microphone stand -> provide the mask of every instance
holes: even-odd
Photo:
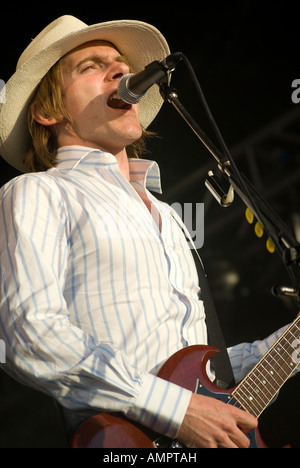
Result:
[[[209,176],[205,183],[206,186],[217,200],[221,206],[226,207],[230,206],[234,199],[234,193],[235,191],[247,207],[261,224],[271,240],[289,274],[292,283],[292,287],[282,286],[274,286],[272,291],[274,295],[289,297],[296,299],[298,308],[300,305],[300,272],[299,268],[300,262],[300,246],[289,229],[273,209],[245,176],[237,168],[228,150],[223,153],[219,151],[202,130],[193,118],[187,111],[179,100],[178,92],[170,87],[170,79],[159,83],[160,92],[163,99],[172,105],[179,114],[186,122],[215,159],[222,178],[226,180],[229,185],[227,192],[222,188],[211,170]]]

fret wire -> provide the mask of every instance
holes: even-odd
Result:
[[[300,343],[300,329],[296,323],[295,327],[292,327],[292,328],[289,333],[290,333],[295,340],[299,340],[299,345]],[[295,349],[290,342],[291,351],[292,349],[292,355],[295,350]],[[294,366],[295,364],[297,368],[297,363],[293,363]],[[297,328],[296,329],[294,332],[293,328]],[[300,352],[300,350],[299,352],[298,355]]]
[[[253,407],[252,401],[246,400],[243,395],[236,396],[236,393],[233,393],[234,397],[238,402],[243,409],[257,417],[258,416],[256,415],[261,413],[257,413],[257,409]]]
[[[260,380],[258,381],[260,385],[262,391],[267,392],[272,396],[276,390],[272,384],[266,380],[267,376],[266,378],[265,373],[260,370],[260,367],[259,367],[255,370],[262,376],[262,380]],[[268,386],[269,385],[270,385],[273,391],[272,393]],[[269,399],[269,398],[265,393],[265,395],[268,401]],[[254,376],[257,377],[258,379],[258,376]],[[267,369],[266,372],[268,372]],[[263,367],[262,365],[261,367]],[[264,369],[265,371],[265,368]]]
[[[296,328],[299,333],[300,331],[300,327],[297,321],[295,322],[294,322],[290,328],[291,328],[291,330],[294,328]]]
[[[262,391],[266,391],[270,394],[269,395],[268,397],[265,393],[264,395],[267,401],[263,403],[265,403],[264,409],[268,406],[278,392],[278,390],[274,388],[272,384],[266,380],[265,376],[263,372],[262,373],[258,367],[257,370],[261,375],[263,377],[263,381],[261,382],[263,386],[262,389]],[[273,391],[272,393],[267,386],[269,385],[272,387]],[[265,381],[265,385],[264,383]]]
[[[286,335],[283,335],[281,339],[272,350],[273,353],[273,351],[278,355],[282,362],[281,365],[278,360],[279,359],[275,359],[275,357],[270,352],[271,359],[272,357],[275,361],[278,368],[279,366],[283,371],[286,375],[286,367],[288,368],[288,373],[287,375],[290,375],[289,372],[291,369],[290,365],[288,361],[290,361],[292,353],[294,352],[294,347],[290,346],[288,341]],[[286,354],[288,359],[284,358],[283,353],[283,352]],[[286,349],[286,344],[288,345],[289,349]],[[285,339],[286,343],[283,343]],[[278,347],[280,347],[279,351]],[[284,365],[285,367],[282,366]]]
[[[275,358],[275,357],[272,356],[272,357],[280,368],[286,375],[286,379],[285,377],[284,382],[290,375],[290,373],[288,372],[286,372],[285,368],[281,365],[279,363]],[[286,359],[285,361],[279,351],[275,348],[274,350],[277,355],[278,355],[281,360],[283,360],[283,364],[288,367],[290,367],[289,366],[286,361]],[[290,353],[289,352],[288,357],[290,357]],[[290,368],[289,369],[290,371]]]
[[[242,380],[243,385],[238,386],[235,392],[235,393],[239,393],[240,391],[244,391],[243,387],[248,385],[249,387],[249,382],[247,381],[251,380],[253,384],[252,374],[253,375],[255,376],[255,372],[258,371],[262,376],[263,374],[260,370],[260,366],[268,372],[269,378],[269,382],[268,382],[274,391],[275,392],[274,397],[277,392],[278,392],[279,388],[278,386],[277,388],[278,382],[276,381],[276,377],[274,373],[273,375],[273,367],[271,363],[267,361],[265,361],[267,365],[265,368],[263,366],[263,364],[261,364],[255,368],[251,373],[247,375],[243,381]],[[271,382],[273,379],[274,383],[275,381],[276,387],[273,386]],[[255,384],[258,388],[258,384],[256,381]],[[274,360],[272,356],[270,357]],[[267,368],[268,365],[270,369]],[[268,389],[269,393],[271,392]],[[264,388],[266,387],[261,387]]]
[[[273,396],[275,396],[278,391],[279,388],[278,387],[277,375],[275,375],[274,367],[272,365],[267,359],[265,362],[266,363],[265,368],[263,365],[259,367],[263,367],[265,369],[269,376],[269,380],[268,382],[271,387],[272,387],[274,394]],[[274,384],[276,385],[274,388]],[[273,382],[273,384],[272,384],[271,382]]]
[[[300,327],[299,329],[298,324],[295,324],[293,328],[292,326],[291,329],[289,330],[290,336],[291,334],[293,338],[297,340],[300,340]],[[292,355],[295,350],[295,349],[292,345],[292,343],[289,343],[290,346],[292,351]],[[285,334],[284,337],[285,339]]]
[[[289,334],[298,339],[294,334],[299,330],[298,324],[300,321],[300,316],[283,334],[271,348],[262,359],[237,387],[232,394],[238,402],[245,410],[250,410],[257,418],[272,400],[276,395],[282,386],[294,371],[293,364],[291,368],[291,362],[292,355],[295,350],[287,338]],[[254,392],[251,393],[250,389],[249,381],[255,384]],[[257,400],[258,398],[265,407],[258,410],[257,405],[261,406]],[[261,382],[255,372],[263,376],[264,380]],[[274,396],[267,386],[268,385],[274,390]],[[267,390],[270,396],[264,395],[264,390]],[[267,400],[267,404],[262,400],[262,396]],[[273,364],[266,358],[270,358],[275,364]],[[288,360],[281,354],[287,355]],[[268,378],[265,374],[264,371],[268,372]],[[271,383],[273,381],[275,388]]]
[[[233,393],[234,396],[247,411],[255,415],[260,414],[262,409],[261,406],[257,400],[257,395],[248,380],[251,380],[251,376],[248,375],[243,381],[244,385],[238,387]]]
[[[249,395],[242,395],[242,399],[243,399],[245,405],[247,405],[250,410],[249,412],[253,413],[254,414],[260,414],[263,409],[263,408],[259,403],[259,401],[256,394],[252,393],[249,392]]]
[[[255,405],[257,408],[260,411],[265,408],[264,402],[261,401],[261,396],[258,392],[262,391],[258,388],[258,386],[256,382],[252,377],[250,374],[249,379],[252,383],[251,388],[251,392],[249,391],[250,398],[255,398]],[[250,400],[252,404],[253,401],[254,400]]]
[[[293,330],[289,330],[288,333],[284,334],[282,337],[282,339],[286,341],[288,346],[290,347],[293,352],[295,350],[290,341],[287,337],[287,335],[291,335],[292,338],[299,340],[300,338],[300,330],[298,331],[293,332]],[[295,334],[298,333],[298,335]]]
[[[293,328],[287,331],[289,332],[285,334],[281,337],[284,339],[286,339],[288,334],[292,335],[292,337],[296,339],[300,339],[300,330],[295,330],[294,332]],[[294,349],[291,343],[288,343],[290,347]]]
[[[289,367],[291,371],[292,374],[298,366],[298,364],[294,362],[292,356],[295,351],[295,349],[290,343],[287,338],[287,337],[284,336],[283,338],[286,342],[287,346],[289,346],[290,350],[288,351],[289,357],[289,364],[287,361],[287,364]],[[300,337],[295,336],[292,332],[289,333],[293,336],[292,337],[298,340],[300,339]]]
[[[241,398],[252,411],[253,413],[258,414],[259,414],[264,410],[266,406],[262,400],[260,395],[256,392],[257,388],[254,388],[253,385],[249,384],[249,382],[247,382],[247,386],[251,389],[249,391],[245,388],[240,388],[238,392],[233,396],[235,396],[239,399]]]
[[[274,381],[276,378],[278,382],[276,382],[279,386],[278,391],[281,387],[286,381],[288,377],[288,376],[285,371],[286,376],[284,377],[280,374],[279,367],[282,371],[283,370],[276,359],[275,358],[271,353],[269,356],[274,362],[275,362],[276,366],[272,366],[273,369],[277,367],[277,369],[276,376],[274,373]],[[282,381],[280,382],[279,383],[279,378]],[[271,363],[270,364],[271,366]]]
[[[237,406],[241,406],[235,398],[231,397],[227,403],[227,404],[231,404],[231,405],[236,407]],[[233,400],[233,404],[231,403]]]
[[[254,397],[252,393],[251,395],[250,393],[250,398],[245,396],[244,392],[241,392],[241,388],[239,388],[239,391],[233,393],[234,397],[240,404],[244,409],[258,418],[262,413],[268,405],[273,398],[269,398],[267,403],[266,403],[262,406],[258,407],[257,403],[258,399],[258,395],[254,393]]]

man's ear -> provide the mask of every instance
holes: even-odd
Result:
[[[36,104],[38,103],[33,103],[31,106],[31,113],[33,120],[40,124],[44,126],[50,126],[62,121],[54,117],[50,117],[46,116],[42,109]]]

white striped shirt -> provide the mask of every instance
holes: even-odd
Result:
[[[159,168],[155,162],[136,159],[130,160],[130,182],[123,176],[114,156],[94,149],[73,146],[61,148],[57,155],[59,162],[57,167],[42,173],[25,174],[10,181],[0,191],[0,274],[0,338],[6,342],[7,361],[3,368],[16,378],[55,397],[64,406],[75,410],[120,411],[129,417],[159,432],[175,437],[183,418],[190,399],[189,391],[156,377],[157,368],[177,350],[189,345],[207,343],[204,307],[198,296],[199,289],[196,270],[188,244],[176,219],[176,213],[166,204],[158,201],[148,190],[160,192]],[[236,378],[240,379],[261,357],[279,335],[275,334],[267,340],[233,347],[229,351]],[[144,193],[158,210],[161,218],[161,232],[137,191]]]

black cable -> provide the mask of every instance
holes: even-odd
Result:
[[[277,253],[281,254],[281,258],[287,270],[295,288],[299,290],[299,259],[300,249],[299,245],[281,219],[273,209],[256,190],[252,184],[247,179],[239,170],[235,163],[211,112],[193,67],[188,59],[182,52],[176,54],[184,63],[187,68],[195,87],[196,92],[198,96],[221,148],[220,152],[221,156],[220,163],[229,162],[230,171],[229,182],[235,182],[235,191],[237,186],[239,190],[239,195],[247,206],[252,210],[254,214],[264,227],[269,236],[273,241],[276,247]],[[287,246],[282,244],[280,237],[281,233],[285,235],[287,240],[291,247],[291,251],[295,258],[290,259],[287,253]],[[297,275],[293,268],[296,264]],[[219,167],[222,172],[222,169],[224,174],[224,167]]]

